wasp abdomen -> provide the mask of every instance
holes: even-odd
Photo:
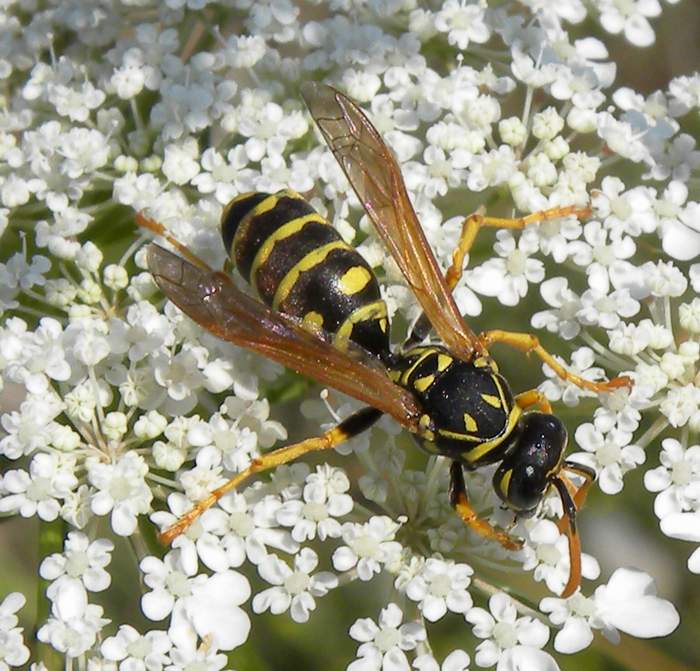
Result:
[[[338,232],[298,194],[290,189],[275,194],[249,193],[241,195],[228,204],[222,215],[222,236],[232,259],[241,274],[251,285],[266,304],[299,320],[311,331],[320,329],[333,336],[335,345],[344,350],[349,340],[382,358],[389,354],[389,333],[386,306],[380,295],[379,285],[369,265],[353,247],[344,242]]]

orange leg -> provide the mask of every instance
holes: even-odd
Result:
[[[579,387],[597,392],[609,391],[623,387],[631,388],[633,382],[629,377],[621,376],[605,382],[594,382],[581,377],[569,371],[541,346],[537,337],[531,334],[498,330],[491,330],[480,334],[479,339],[483,347],[487,349],[494,343],[502,343],[519,350],[527,354],[534,353],[545,363],[561,378],[574,384]]]
[[[201,259],[191,251],[182,243],[172,236],[162,224],[145,216],[142,212],[137,212],[136,217],[136,222],[139,227],[149,230],[164,238],[180,252],[183,257],[201,269],[208,271],[212,269]]]
[[[481,227],[489,227],[505,229],[522,229],[529,224],[572,215],[578,218],[584,218],[590,216],[592,208],[588,207],[565,206],[552,208],[540,211],[518,218],[502,218],[485,216],[479,212],[470,215],[463,220],[462,230],[458,244],[453,253],[451,267],[447,270],[445,278],[448,285],[451,290],[455,287],[463,273],[464,258],[469,252]]]
[[[488,539],[497,541],[508,550],[520,550],[523,544],[522,540],[514,538],[505,532],[493,526],[486,520],[480,517],[471,505],[468,500],[462,467],[459,462],[453,461],[450,468],[450,474],[451,480],[449,494],[451,503],[457,513],[467,526],[480,535]]]
[[[364,431],[381,417],[382,412],[374,408],[368,407],[358,411],[331,429],[319,436],[308,439],[295,444],[280,448],[253,460],[250,466],[202,499],[189,511],[181,517],[170,527],[159,534],[159,541],[164,544],[169,544],[182,533],[205,511],[213,505],[228,492],[236,488],[254,474],[294,460],[312,451],[330,449]]]
[[[502,218],[486,216],[480,212],[473,213],[463,220],[461,233],[457,246],[453,252],[451,266],[446,270],[445,279],[448,288],[452,291],[464,273],[464,259],[471,249],[479,231],[483,227],[520,230],[529,224],[572,215],[578,218],[590,217],[591,211],[590,207],[565,206],[539,211],[520,218]],[[424,314],[414,324],[409,340],[403,346],[408,347],[415,343],[422,341],[430,332],[431,326]]]
[[[548,414],[552,414],[552,407],[549,401],[543,393],[535,388],[516,395],[515,402],[521,409],[527,409],[533,406],[537,406],[540,411]]]

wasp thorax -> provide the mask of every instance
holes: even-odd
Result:
[[[567,440],[567,433],[561,421],[553,415],[539,412],[530,412],[521,417],[511,452],[503,461],[494,475],[493,481],[496,491],[508,506],[519,513],[525,515],[534,513],[552,479],[559,471],[562,456]]]

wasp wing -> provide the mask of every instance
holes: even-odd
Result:
[[[363,356],[364,360],[359,360],[341,352],[330,343],[302,328],[294,319],[274,311],[237,288],[229,276],[223,273],[196,266],[179,256],[153,243],[148,250],[148,266],[156,282],[166,296],[199,325],[218,337],[257,352],[279,363],[372,406],[390,415],[410,430],[416,431],[420,410],[413,396],[389,379],[384,368],[368,354],[358,348],[353,349],[353,356]]]
[[[398,164],[392,152],[364,113],[352,100],[333,88],[316,82],[307,82],[302,85],[301,93],[326,142],[340,164],[359,199],[400,269],[435,330],[454,354],[468,360],[480,346],[477,337],[465,323],[456,305],[426,238],[409,198]]]

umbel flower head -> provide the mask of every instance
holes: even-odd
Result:
[[[553,669],[603,636],[612,641],[667,636],[680,624],[671,584],[637,566],[648,552],[624,546],[614,528],[613,566],[591,555],[595,534],[585,527],[615,495],[614,505],[658,521],[662,536],[700,543],[700,237],[698,193],[700,154],[692,133],[700,108],[700,74],[684,74],[647,96],[616,80],[616,66],[607,49],[613,35],[633,48],[655,48],[655,26],[664,6],[659,0],[502,0],[291,2],[287,0],[53,2],[8,1],[0,8],[0,452],[0,512],[39,521],[39,558],[31,573],[47,582],[33,623],[19,591],[0,594],[0,667],[43,667],[58,654],[66,668],[164,670],[243,668],[250,648],[269,668],[284,667],[292,641],[286,621],[324,631],[311,650],[326,668],[377,669]],[[465,217],[487,203],[490,216],[519,217],[556,207],[579,213],[479,234],[452,293],[459,311],[482,327],[535,332],[569,371],[591,382],[629,375],[634,386],[598,394],[563,380],[552,367],[502,365],[516,394],[538,386],[568,430],[567,459],[597,473],[596,496],[580,516],[583,584],[570,598],[559,598],[573,569],[556,492],[550,491],[531,518],[518,518],[502,506],[492,484],[495,465],[465,473],[469,502],[479,516],[524,541],[517,552],[469,531],[450,506],[448,459],[420,454],[407,433],[388,417],[338,449],[254,477],[202,513],[167,547],[155,539],[202,499],[271,450],[327,429],[359,408],[356,402],[313,385],[271,361],[221,340],[193,322],[161,293],[148,268],[147,249],[152,233],[133,224],[140,211],[215,269],[231,269],[219,224],[225,205],[239,194],[293,189],[303,195],[363,257],[379,279],[396,344],[421,312],[418,303],[315,128],[299,94],[305,81],[327,81],[360,103],[397,157],[412,202],[441,271],[450,267]],[[683,580],[698,580],[700,551],[694,547]],[[5,545],[36,542],[30,532]]]

